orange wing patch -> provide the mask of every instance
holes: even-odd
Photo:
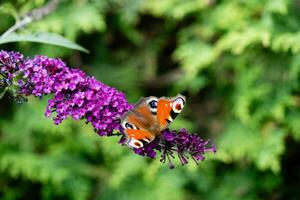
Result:
[[[149,140],[150,143],[153,139],[154,141],[155,136],[149,132],[144,130],[128,129],[127,128],[126,132],[129,138],[132,138],[137,140],[141,140],[145,139]]]
[[[157,112],[157,120],[160,126],[161,131],[162,130],[165,129],[168,125],[170,121],[169,120],[170,113],[172,109],[172,101],[163,99],[161,99],[158,101]]]

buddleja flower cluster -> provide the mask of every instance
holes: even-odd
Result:
[[[18,89],[15,96],[22,97],[32,95],[38,97],[45,95],[52,94],[53,96],[48,102],[45,113],[46,117],[53,117],[54,122],[57,126],[65,119],[70,116],[75,120],[82,119],[87,123],[91,123],[97,133],[101,136],[123,135],[118,143],[125,144],[125,137],[122,133],[119,119],[128,111],[134,107],[127,102],[125,95],[121,92],[98,81],[93,77],[87,75],[82,71],[78,69],[69,68],[62,60],[50,58],[43,56],[37,56],[33,58],[24,58],[22,54],[15,52],[9,52],[1,50],[0,53],[0,89],[6,87],[17,87]],[[208,147],[210,142],[202,139],[199,136],[190,134],[184,129],[177,131],[172,131],[167,129],[162,132],[161,137],[158,137],[152,142],[142,148],[133,151],[140,155],[155,158],[157,151],[161,152],[161,162],[168,161],[171,168],[175,167],[172,161],[175,157],[175,152],[178,156],[183,165],[188,163],[189,156],[197,163],[205,158],[204,155],[207,152],[216,152],[215,146]]]

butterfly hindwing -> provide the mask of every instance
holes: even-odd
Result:
[[[136,148],[139,148],[145,146],[143,145],[149,143],[155,138],[153,134],[145,130],[141,130],[127,129],[126,132],[129,138],[127,142],[129,146]]]

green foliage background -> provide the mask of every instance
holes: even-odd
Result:
[[[184,167],[178,166],[173,170],[160,163],[159,159],[151,160],[134,155],[128,149],[117,144],[118,138],[101,138],[94,133],[91,126],[86,126],[83,122],[69,120],[58,126],[53,125],[51,119],[46,119],[43,114],[47,101],[47,97],[40,99],[30,98],[28,103],[19,105],[11,101],[7,94],[0,102],[0,198],[5,200],[20,199],[123,199],[159,199],[166,200],[187,199],[300,199],[300,163],[299,159],[300,147],[300,80],[300,1],[295,0],[144,0],[66,0],[61,3],[56,11],[39,21],[32,24],[18,32],[30,33],[34,31],[57,33],[89,49],[90,55],[65,48],[26,42],[1,45],[1,49],[20,51],[27,56],[33,56],[37,54],[63,58],[69,66],[78,67],[107,84],[125,92],[130,102],[134,103],[142,96],[173,96],[180,92],[187,95],[187,105],[184,111],[171,127],[175,128],[184,127],[193,132],[197,132],[204,138],[211,138],[218,148],[216,155],[209,155],[206,161],[197,166],[192,163]],[[44,5],[48,1],[42,0],[1,0],[0,32],[4,32],[14,24],[14,17]]]

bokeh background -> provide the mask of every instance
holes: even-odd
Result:
[[[208,155],[206,160],[198,166],[191,162],[183,168],[178,161],[175,169],[170,170],[167,164],[160,163],[159,159],[153,160],[135,155],[127,148],[117,144],[118,138],[99,137],[92,128],[81,121],[68,120],[56,127],[51,120],[44,117],[44,112],[48,97],[40,99],[30,97],[28,103],[18,105],[6,95],[0,100],[0,199],[8,200],[23,199],[83,199],[116,200],[155,199],[159,200],[230,199],[300,199],[300,109],[300,0],[114,0],[62,0],[57,9],[49,15],[19,31],[27,33],[39,31],[57,33],[89,49],[89,54],[60,47],[34,43],[23,42],[1,45],[0,49],[19,51],[26,56],[43,55],[62,58],[69,66],[78,67],[99,80],[124,92],[131,103],[136,102],[142,96],[173,96],[179,93],[187,95],[187,105],[182,114],[172,123],[172,128],[184,127],[206,139],[210,138],[217,146],[218,152],[214,155]],[[0,32],[4,32],[14,24],[14,15],[21,15],[48,3],[44,0],[2,0],[0,6],[6,4],[1,10]]]

